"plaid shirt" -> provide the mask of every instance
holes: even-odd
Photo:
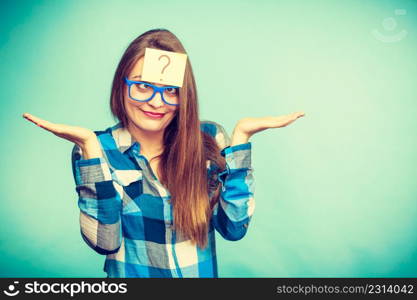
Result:
[[[245,235],[255,207],[253,172],[251,165],[251,142],[230,146],[230,139],[222,126],[217,123],[203,120],[200,128],[215,138],[226,161],[226,170],[222,171],[208,161],[207,166],[209,185],[218,180],[222,185],[219,201],[215,206],[209,225],[208,248],[202,249],[177,234],[173,226],[173,212],[169,193],[156,178],[146,158],[140,154],[140,144],[136,142],[127,129],[123,128],[119,123],[102,131],[95,131],[102,148],[102,157],[83,159],[80,149],[76,144],[72,151],[72,167],[80,211],[80,220],[81,236],[88,245],[98,253],[106,256],[104,270],[109,277],[218,277],[214,228],[226,240],[235,241],[240,239]],[[209,196],[213,196],[213,191],[209,189]]]

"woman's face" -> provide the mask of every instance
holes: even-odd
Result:
[[[125,83],[124,96],[124,103],[130,126],[134,126],[144,131],[153,132],[159,132],[165,130],[175,116],[178,106],[166,104],[161,98],[160,93],[156,93],[150,101],[146,102],[140,102],[130,99],[129,94],[128,87]],[[143,67],[144,57],[141,57],[134,66],[128,77],[129,80],[142,81],[141,77]],[[162,115],[151,116],[145,113],[149,112]],[[160,84],[149,83],[159,86],[166,86],[161,84]]]

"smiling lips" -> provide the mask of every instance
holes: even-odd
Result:
[[[143,111],[143,113],[147,116],[155,119],[159,119],[163,117],[165,114],[158,113],[154,113],[146,111]]]

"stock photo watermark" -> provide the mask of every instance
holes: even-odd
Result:
[[[378,40],[385,43],[395,43],[400,41],[404,39],[408,34],[407,30],[404,29],[400,30],[397,29],[398,25],[396,18],[392,17],[385,17],[382,22],[382,27],[384,31],[382,32],[378,29],[372,29],[371,34]],[[394,9],[394,16],[405,16],[407,13],[407,9]]]
[[[20,294],[66,294],[71,296],[69,297],[73,297],[77,294],[123,294],[127,293],[127,283],[110,283],[103,281],[99,283],[90,283],[82,281],[78,283],[45,283],[47,282],[40,283],[36,280],[32,282],[26,282],[23,286],[22,283],[19,287],[19,281],[14,281],[13,284],[8,285],[7,289],[3,290],[4,295],[11,297],[16,296]]]

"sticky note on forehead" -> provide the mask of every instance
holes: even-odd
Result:
[[[182,87],[183,83],[184,76],[186,64],[187,56],[186,54],[149,48],[146,48],[145,51],[144,61],[142,73],[142,80],[166,85],[171,85],[175,86]]]

